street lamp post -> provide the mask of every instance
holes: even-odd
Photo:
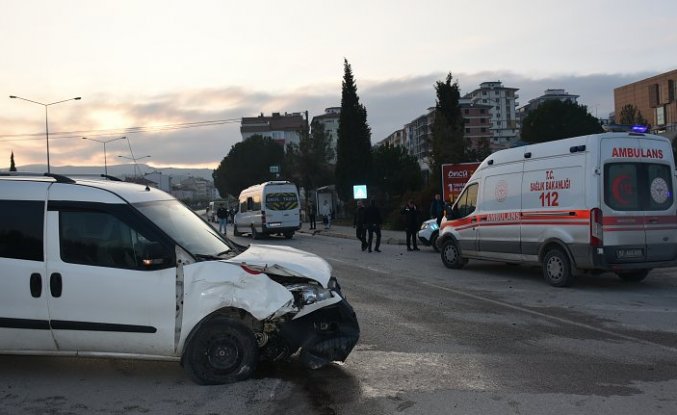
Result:
[[[13,95],[10,95],[9,98],[14,99],[18,99],[29,102],[44,106],[45,110],[45,118],[46,140],[47,162],[47,172],[51,174],[50,165],[49,142],[48,116],[48,107],[56,104],[73,100],[80,100],[82,97],[76,97],[54,102],[46,104],[17,96]]]
[[[115,141],[119,140],[126,139],[126,136],[122,136],[124,137],[119,137],[107,140],[98,140],[93,138],[83,137],[81,138],[84,140],[88,140],[97,142],[103,144],[104,154],[105,175],[107,176],[108,175],[107,170],[107,161],[106,148],[106,144]]]
[[[137,168],[137,161],[145,158],[149,158],[151,157],[150,155],[146,155],[139,157],[133,157],[135,156],[129,157],[121,155],[118,155],[118,157],[129,160],[133,161],[134,165],[134,171],[135,177],[138,177]]]

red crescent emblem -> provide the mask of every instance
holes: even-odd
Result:
[[[613,179],[611,187],[612,194],[615,200],[621,205],[628,206],[631,202],[623,197],[624,194],[632,194],[632,185],[630,181],[630,177],[626,175],[622,175]]]

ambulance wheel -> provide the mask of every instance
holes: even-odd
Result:
[[[627,282],[639,282],[645,279],[650,271],[651,270],[645,269],[647,270],[639,270],[627,272],[621,272],[617,273],[618,277]]]
[[[460,269],[465,265],[467,261],[461,257],[460,252],[455,241],[451,239],[447,239],[442,243],[441,250],[441,258],[445,266],[452,269]]]
[[[242,236],[242,233],[238,231],[237,225],[235,223],[233,226],[233,235],[236,236]]]
[[[182,360],[182,364],[187,374],[198,384],[209,385],[230,383],[246,379],[252,376],[255,371],[259,355],[257,342],[252,331],[239,321],[218,317],[204,323],[192,337],[187,347]]]
[[[543,260],[543,273],[545,280],[553,286],[558,287],[567,287],[572,285],[574,278],[572,273],[571,266],[568,256],[559,248],[553,248],[548,250]]]

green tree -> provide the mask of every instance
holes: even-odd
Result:
[[[556,100],[550,100],[541,104],[534,110],[528,113],[522,124],[521,139],[528,143],[537,143],[590,134],[599,133],[603,131],[598,119],[588,113],[587,107],[573,102]]]
[[[330,138],[325,132],[323,124],[316,122],[312,123],[312,131],[309,135],[308,130],[302,131],[299,144],[291,143],[287,146],[285,157],[285,164],[288,176],[296,183],[304,188],[307,201],[310,190],[323,185],[331,184],[333,179],[333,169],[330,163],[334,156],[334,152]]]
[[[648,121],[644,118],[638,108],[631,104],[626,104],[628,105],[623,106],[620,112],[619,117],[619,123],[622,124],[632,125],[636,124],[643,125],[648,125]]]
[[[422,179],[420,167],[417,159],[413,156],[409,155],[403,147],[386,144],[386,145],[375,147],[373,151],[373,170],[374,172],[373,183],[379,183],[378,189],[387,195],[386,199],[393,198],[397,198],[409,191],[418,191],[421,187]]]
[[[437,81],[435,87],[437,97],[435,111],[435,117],[432,129],[432,144],[431,163],[433,183],[439,183],[441,178],[441,165],[445,163],[458,163],[467,161],[467,144],[464,137],[464,119],[459,105],[460,91],[458,84],[449,73],[444,82]]]
[[[270,172],[270,166],[282,166],[284,161],[284,148],[270,138],[256,135],[232,146],[228,154],[221,162],[219,166],[213,173],[214,183],[222,198],[229,194],[237,196],[244,189],[252,185],[276,179],[276,175]]]
[[[15,163],[13,151],[11,152],[10,161],[10,167],[9,171],[14,172],[18,171],[17,170]]]
[[[336,188],[339,197],[343,200],[349,200],[352,195],[352,186],[358,184],[367,184],[371,174],[372,159],[371,148],[371,131],[367,121],[367,112],[365,107],[360,103],[355,82],[350,64],[344,58],[344,76],[342,84],[341,112],[339,119],[337,146],[337,161],[335,170]]]
[[[482,161],[492,153],[491,150],[489,140],[488,138],[480,138],[477,148],[469,148],[467,152],[466,159],[468,162],[475,161]]]

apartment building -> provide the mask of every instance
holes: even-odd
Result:
[[[494,107],[490,104],[474,103],[471,99],[463,98],[458,102],[464,118],[465,130],[464,137],[468,142],[470,148],[479,149],[486,143],[492,151],[499,149],[492,141],[493,136],[491,128],[492,123],[490,110]]]
[[[614,89],[614,103],[615,115],[617,122],[623,106],[634,105],[649,123],[652,133],[665,134],[672,138],[677,131],[677,69],[620,87]]]
[[[336,163],[336,150],[338,135],[338,131],[341,108],[339,107],[330,107],[325,109],[325,113],[312,118],[311,127],[317,123],[323,126],[326,135],[330,141],[334,152],[333,163]]]
[[[515,93],[520,89],[516,88],[504,87],[501,81],[481,82],[480,87],[465,95],[464,98],[468,99],[474,104],[479,104],[490,105],[491,124],[490,128],[491,132],[491,138],[490,145],[492,149],[500,149],[509,147],[518,140],[519,134],[519,126],[516,114],[517,100],[520,97]]]
[[[281,114],[276,112],[270,116],[266,116],[262,113],[256,117],[242,117],[240,130],[243,141],[255,135],[259,135],[270,138],[281,145],[285,146],[290,143],[298,144],[300,142],[301,132],[305,130],[307,126],[307,113],[305,119],[302,113],[298,112]]]

